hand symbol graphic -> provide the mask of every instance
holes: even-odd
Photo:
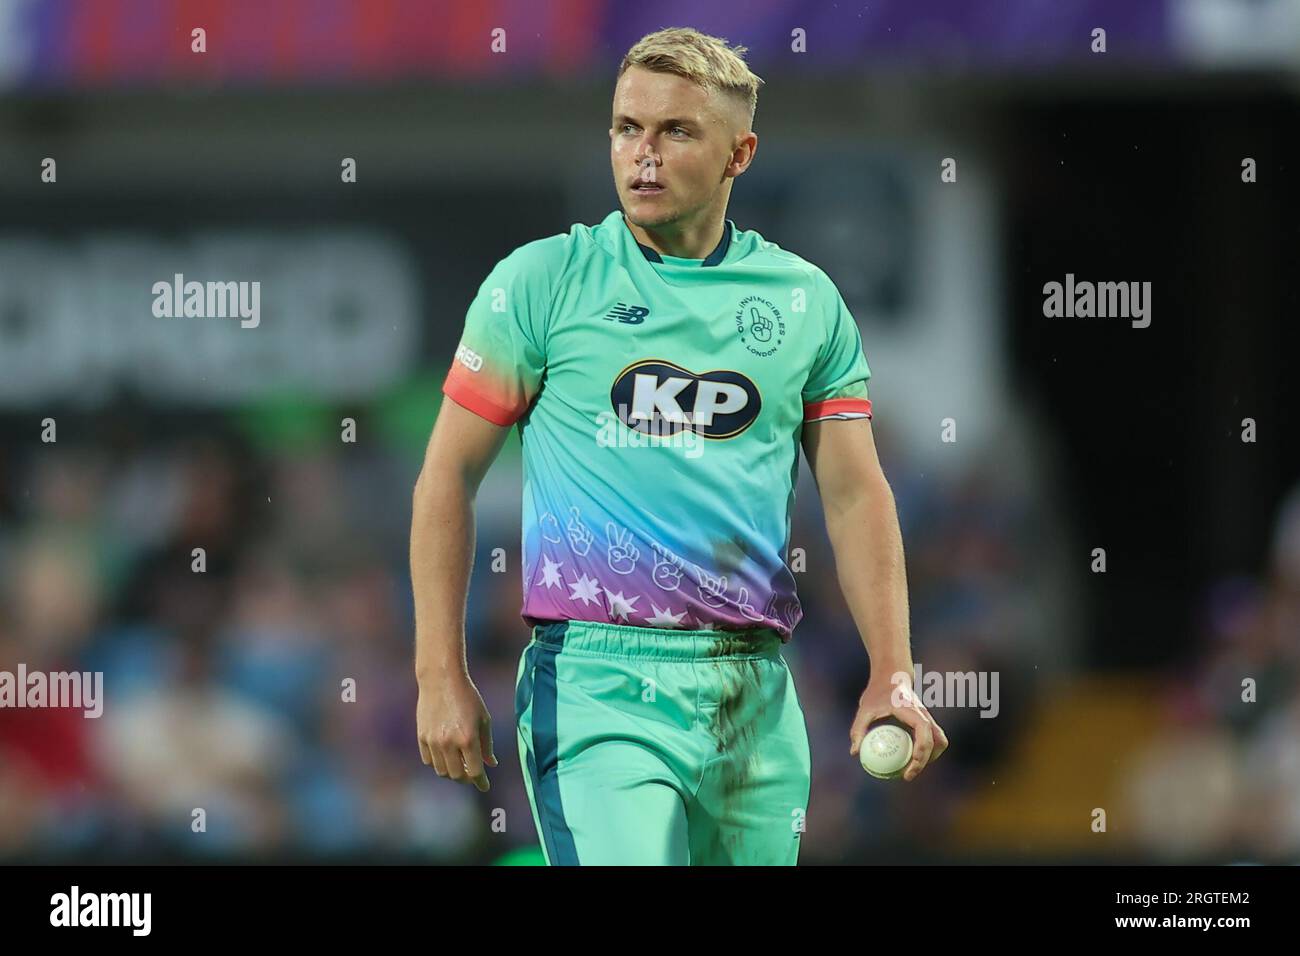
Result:
[[[663,590],[674,591],[680,587],[682,575],[682,560],[656,544],[655,548],[656,552],[655,563],[652,573],[652,581]]]
[[[727,585],[727,580],[726,576],[717,577],[710,574],[702,568],[698,568],[699,574],[699,584],[697,589],[702,601],[711,607],[721,607],[729,602],[726,597]]]
[[[740,586],[738,599],[736,605],[738,609],[746,618],[756,621],[764,621],[764,616],[753,607],[749,602],[749,596],[747,588]]]
[[[558,521],[554,515],[548,512],[543,515],[539,521],[542,537],[546,540],[553,543],[560,543],[562,539]]]
[[[636,547],[630,530],[620,529],[611,521],[606,524],[606,534],[609,544],[607,554],[608,563],[611,570],[619,574],[628,574],[633,571],[640,552]]]
[[[594,540],[594,533],[586,527],[581,518],[579,509],[575,506],[569,508],[571,517],[566,524],[566,529],[573,551],[580,556],[587,555]]]

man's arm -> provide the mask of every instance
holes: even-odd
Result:
[[[495,425],[445,398],[438,415],[414,491],[410,553],[415,612],[415,669],[418,685],[417,730],[421,759],[441,776],[474,784],[481,792],[490,789],[483,765],[497,766],[492,746],[490,716],[469,676],[465,640],[465,611],[475,541],[474,499],[482,479],[504,443],[510,427]]]
[[[880,717],[894,716],[911,726],[914,739],[913,757],[903,776],[910,781],[945,750],[949,742],[939,726],[910,691],[915,677],[910,645],[908,597],[902,539],[893,494],[880,466],[869,419],[815,421],[804,426],[802,442],[822,499],[826,525],[834,553],[840,585],[871,662],[870,679],[850,730],[851,754],[856,756],[869,725]],[[908,693],[893,694],[895,674],[905,674]]]

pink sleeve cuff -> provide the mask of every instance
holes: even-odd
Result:
[[[861,398],[842,398],[804,404],[804,423],[835,419],[845,420],[852,419],[872,419],[871,403],[869,399]]]

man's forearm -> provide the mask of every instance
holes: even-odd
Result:
[[[873,677],[890,677],[899,670],[915,677],[910,646],[909,613],[904,552],[894,498],[888,484],[882,480],[857,494],[841,509],[827,512],[826,518],[828,531],[835,557],[839,582],[872,664]]]
[[[465,612],[475,539],[473,495],[464,482],[454,475],[433,475],[422,473],[414,491],[410,553],[415,619],[415,667],[418,678],[452,670],[467,671],[465,643]]]

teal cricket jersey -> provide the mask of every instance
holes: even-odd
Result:
[[[532,626],[548,621],[591,621],[644,627],[734,630],[771,627],[787,640],[802,614],[787,556],[802,423],[872,416],[866,386],[870,374],[856,323],[830,277],[817,267],[727,219],[720,245],[703,261],[667,256],[639,244],[618,209],[594,227],[575,223],[569,232],[526,243],[495,265],[468,309],[462,340],[442,390],[456,403],[499,425],[518,424],[523,448],[523,618]]]

